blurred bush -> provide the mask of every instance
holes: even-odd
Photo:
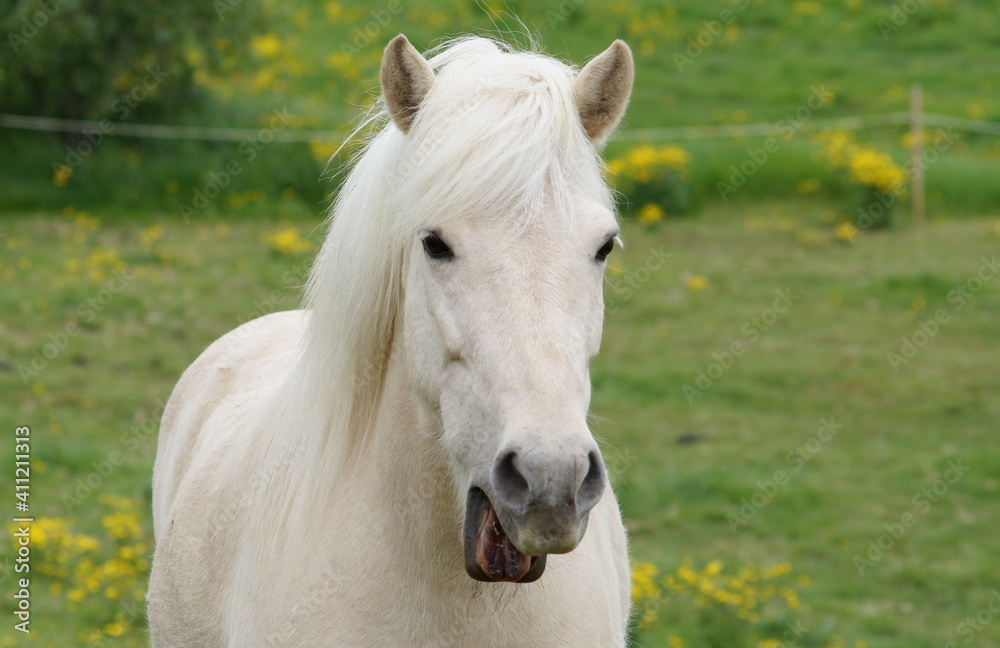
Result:
[[[6,35],[5,47],[0,48],[0,112],[71,119],[107,119],[122,121],[176,114],[179,108],[187,112],[200,106],[207,96],[196,82],[196,73],[226,72],[226,67],[236,65],[244,56],[252,35],[260,31],[264,21],[261,7],[253,0],[153,0],[137,3],[114,0],[2,0],[7,6],[0,14],[0,31]]]
[[[824,146],[823,155],[829,168],[840,171],[850,184],[861,188],[853,214],[853,225],[861,230],[889,228],[893,222],[893,213],[899,197],[905,194],[908,180],[908,173],[894,162],[890,155],[856,142],[853,133],[838,131],[820,134],[817,138]]]
[[[663,146],[641,145],[608,162],[608,170],[613,176],[615,187],[624,203],[621,208],[623,213],[635,212],[642,222],[649,224],[662,220],[665,216],[682,214],[690,209],[691,191],[688,168],[690,161],[689,152],[677,146]]]

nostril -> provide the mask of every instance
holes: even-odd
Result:
[[[577,493],[576,501],[578,511],[582,512],[590,510],[600,499],[604,492],[606,484],[605,470],[598,451],[590,451],[588,455],[589,465],[588,471]]]
[[[517,453],[511,450],[495,462],[492,477],[494,493],[508,507],[521,510],[526,508],[530,498],[530,490],[527,480],[516,465]]]

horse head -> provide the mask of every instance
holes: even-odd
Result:
[[[396,37],[385,50],[381,71],[384,107],[402,134],[394,185],[394,209],[407,213],[400,236],[404,242],[402,331],[407,364],[425,430],[439,446],[454,474],[454,491],[465,510],[464,543],[467,573],[476,580],[530,582],[542,576],[546,555],[570,552],[583,540],[589,514],[608,489],[605,465],[586,420],[591,394],[589,364],[598,352],[602,332],[604,271],[619,232],[597,149],[617,124],[629,99],[634,66],[629,48],[619,40],[577,72],[541,55],[502,53],[493,43],[479,39],[449,49],[447,61],[426,61],[403,36]]]

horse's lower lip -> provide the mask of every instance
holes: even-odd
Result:
[[[513,544],[502,528],[491,503],[483,490],[473,487],[468,493],[466,516],[463,535],[466,567],[467,572],[473,579],[485,582],[512,582],[525,583],[534,581],[540,578],[545,568],[546,555],[528,556],[520,552]]]

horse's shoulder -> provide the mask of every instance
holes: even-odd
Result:
[[[236,421],[251,421],[268,396],[292,372],[308,317],[307,311],[285,311],[270,314],[248,321],[215,341],[187,368],[170,396],[161,421],[154,481],[159,501],[155,509],[157,531],[163,527],[164,516],[193,460],[198,454],[222,452],[234,435],[246,429]]]

